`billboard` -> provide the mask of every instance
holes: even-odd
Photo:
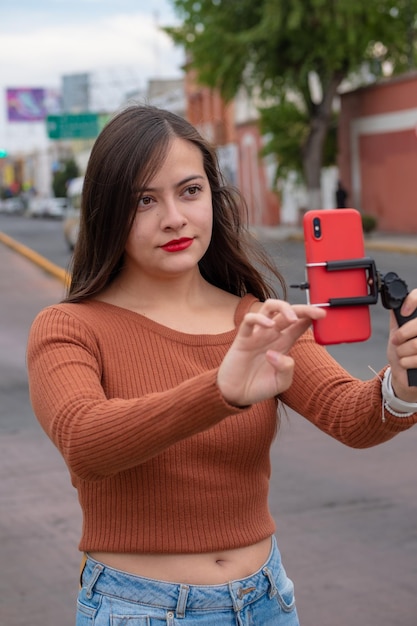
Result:
[[[43,121],[49,113],[56,113],[60,111],[60,98],[59,93],[55,90],[40,88],[6,88],[7,114],[7,118],[9,122],[32,122]]]

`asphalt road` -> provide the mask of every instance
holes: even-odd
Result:
[[[325,436],[298,415],[289,412],[284,418],[272,451],[271,509],[277,521],[277,536],[288,574],[294,579],[299,612],[302,626],[417,626],[417,470],[416,463],[417,427],[372,450],[351,450]],[[9,249],[0,244],[0,283],[2,291],[0,302],[0,476],[0,626],[71,626],[74,622],[79,556],[77,546],[81,522],[76,496],[61,458],[41,430],[32,414],[28,398],[25,362],[25,346],[30,323],[41,308],[60,299],[64,293],[61,283]],[[339,360],[354,374],[365,379],[371,376],[368,364],[377,369],[384,363],[388,313],[379,303],[372,309],[373,337],[366,343],[330,348]],[[64,266],[70,260],[58,223],[0,216],[0,229]],[[272,249],[288,282],[299,282],[304,278],[302,244],[267,240],[266,245]],[[374,253],[380,271],[394,270],[412,286],[415,281],[415,257],[398,254]],[[302,292],[291,292],[291,300],[303,299]]]
[[[63,221],[59,219],[29,218],[22,216],[17,216],[0,214],[0,231],[6,234],[34,250],[62,268],[66,269],[71,258],[71,254],[64,239],[63,232]]]

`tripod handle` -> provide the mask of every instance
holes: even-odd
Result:
[[[398,325],[401,326],[408,321],[417,317],[417,309],[409,316],[406,317],[401,315],[400,311],[400,307],[398,308],[393,308],[394,312]],[[407,369],[407,374],[409,386],[417,386],[417,368]]]
[[[405,317],[401,315],[400,310],[403,302],[408,294],[408,288],[406,282],[402,279],[394,272],[389,272],[384,275],[380,275],[380,287],[382,304],[385,308],[393,310],[398,324],[400,326],[409,321],[417,317],[417,309],[409,316]],[[417,386],[417,367],[407,370],[409,386]]]

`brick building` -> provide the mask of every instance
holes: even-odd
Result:
[[[248,205],[250,225],[256,226],[277,225],[280,220],[280,212],[279,197],[272,189],[271,169],[267,160],[261,157],[262,139],[258,127],[256,112],[250,106],[246,106],[246,113],[242,114],[238,98],[226,105],[217,91],[197,84],[194,72],[187,72],[185,81],[186,101],[186,117],[205,137],[216,146],[221,168],[230,182],[240,189]]]
[[[339,147],[338,163],[340,178],[349,191],[349,204],[378,218],[378,230],[405,233],[417,233],[417,72],[413,71],[403,75],[389,79],[341,95],[341,110],[338,141]]]

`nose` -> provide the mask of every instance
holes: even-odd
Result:
[[[164,201],[162,216],[161,219],[161,226],[163,230],[178,230],[187,224],[187,219],[182,210],[181,204],[179,200],[175,198],[169,198]]]

